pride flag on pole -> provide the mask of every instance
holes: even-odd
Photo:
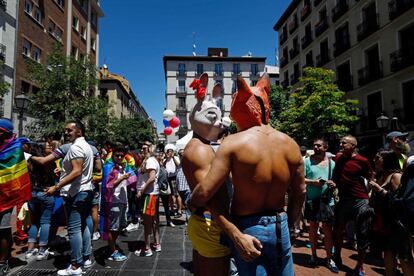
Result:
[[[0,213],[14,207],[18,204],[25,202],[31,199],[31,187],[30,178],[26,162],[22,148],[22,139],[13,139],[0,150]]]

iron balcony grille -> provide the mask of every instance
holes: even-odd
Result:
[[[337,85],[340,90],[346,92],[353,90],[353,77],[352,75],[349,75],[345,76],[339,76],[338,80],[337,81]]]
[[[288,36],[286,31],[283,31],[279,37],[280,44],[282,44],[286,41]]]
[[[362,86],[379,79],[383,77],[382,62],[378,60],[378,64],[374,66],[366,66],[358,70],[358,82],[359,86]]]
[[[315,29],[315,36],[317,37],[322,34],[322,33],[328,29],[329,25],[328,21],[328,17],[326,17],[322,19],[317,23],[316,22]]]
[[[179,94],[183,94],[187,93],[187,88],[185,87],[177,87],[176,89],[176,93]]]
[[[6,53],[6,46],[2,44],[0,44],[0,59],[3,60],[5,59]]]
[[[314,7],[318,6],[322,1],[323,0],[314,0]]]
[[[7,5],[7,1],[5,0],[0,0],[0,8],[4,10],[5,12]]]
[[[288,61],[288,57],[286,56],[282,56],[280,59],[280,67],[285,67],[283,66],[287,65]]]
[[[310,4],[306,4],[306,6],[305,4],[301,11],[301,21],[304,21],[311,12],[311,8]]]
[[[290,77],[290,84],[292,85],[296,84],[299,80],[300,75],[298,71],[297,73],[291,74]]]
[[[357,37],[358,41],[360,41],[372,34],[379,29],[378,18],[378,14],[375,14],[375,16],[371,16],[366,18],[362,23],[357,26]]]
[[[326,49],[326,51],[323,51],[322,54],[318,55],[316,58],[316,63],[317,67],[321,67],[330,61],[330,58],[329,49]]]
[[[187,72],[184,70],[178,70],[177,72],[177,76],[180,77],[186,77],[187,76]]]
[[[285,80],[281,82],[281,84],[282,88],[286,89],[289,85],[289,81],[290,80],[286,79]]]
[[[299,53],[299,47],[296,47],[289,50],[290,60],[291,58],[291,60],[296,57]]]
[[[414,65],[414,49],[412,48],[407,47],[407,48],[397,50],[391,53],[390,56],[391,70],[392,72],[396,72],[412,65]]]
[[[297,29],[298,25],[298,24],[296,16],[289,24],[289,33],[291,34]]]
[[[335,22],[348,11],[349,7],[347,1],[348,0],[341,0],[343,1],[339,1],[339,2],[332,10],[332,21]]]
[[[404,13],[410,9],[414,7],[414,0],[393,0],[388,3],[389,11],[389,19],[392,20],[396,18]]]
[[[346,34],[338,39],[334,44],[334,56],[336,57],[338,56],[350,48],[350,39],[349,34]]]
[[[312,36],[311,34],[307,34],[303,37],[302,37],[301,41],[302,49],[304,49],[309,45],[310,45],[313,40]]]

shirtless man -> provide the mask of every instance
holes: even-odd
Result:
[[[221,145],[208,173],[196,187],[190,200],[190,204],[200,207],[205,206],[209,201],[221,188],[226,178],[231,173],[234,186],[234,193],[231,208],[232,221],[242,232],[256,237],[262,243],[261,255],[252,262],[246,262],[241,259],[239,254],[235,253],[236,264],[240,275],[266,274],[271,275],[294,275],[288,224],[292,225],[299,214],[303,205],[305,193],[304,169],[299,147],[290,137],[272,128],[268,123],[270,110],[269,109],[268,95],[270,91],[269,77],[265,74],[258,82],[256,86],[250,88],[241,76],[237,79],[238,90],[233,99],[231,110],[231,116],[237,125],[239,132],[226,138]],[[290,189],[288,209],[288,216],[283,209],[285,194]]]
[[[195,275],[229,275],[230,249],[220,243],[222,229],[233,240],[240,250],[243,257],[247,260],[251,260],[261,253],[255,248],[260,246],[260,242],[251,236],[242,234],[238,229],[225,218],[228,214],[229,208],[229,199],[226,186],[224,184],[210,202],[214,209],[218,210],[222,215],[213,214],[205,209],[201,208],[194,212],[190,218],[188,224],[188,229],[189,237],[193,244],[193,257],[194,271]],[[210,142],[216,141],[221,130],[221,111],[214,102],[214,99],[204,100],[205,94],[205,90],[207,86],[208,78],[207,74],[203,74],[200,78],[199,83],[196,87],[199,96],[197,97],[198,101],[190,114],[190,121],[193,131],[193,137],[185,148],[182,160],[182,164],[183,170],[191,190],[204,178],[208,171],[215,154]],[[213,97],[216,93],[221,94],[221,85],[216,85],[213,90]]]

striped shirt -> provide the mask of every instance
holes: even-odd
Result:
[[[184,175],[182,167],[179,167],[177,171],[176,179],[177,185],[177,190],[179,191],[183,191],[190,190],[190,189],[187,182],[185,175]]]

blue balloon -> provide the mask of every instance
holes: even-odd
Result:
[[[169,127],[170,125],[169,120],[165,119],[163,119],[163,123],[165,127]]]

